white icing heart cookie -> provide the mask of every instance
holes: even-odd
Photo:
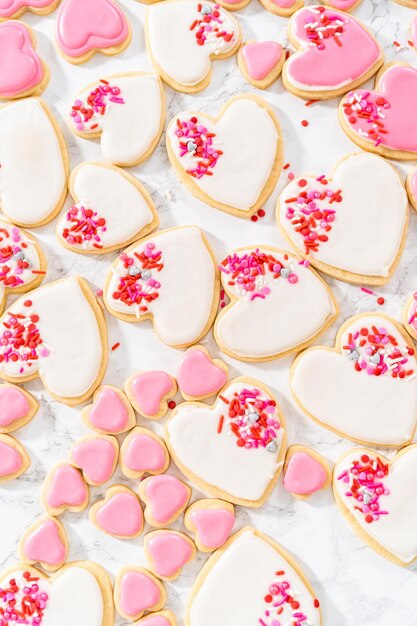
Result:
[[[412,441],[417,421],[417,365],[414,346],[402,327],[393,319],[381,314],[369,313],[355,316],[347,320],[339,329],[334,348],[322,347],[313,347],[300,354],[295,360],[291,372],[291,386],[294,397],[303,412],[323,426],[346,438],[362,443],[392,447],[402,446]]]
[[[88,399],[103,377],[107,362],[107,331],[103,313],[85,280],[81,278],[72,277],[48,284],[17,300],[0,319],[0,377],[11,382],[19,383],[31,380],[39,376],[50,394],[55,398],[69,405],[79,404]]]
[[[337,462],[334,470],[333,487],[336,503],[361,539],[365,541],[379,554],[399,565],[410,565],[417,557],[417,540],[415,530],[417,522],[417,499],[413,497],[417,478],[417,445],[404,448],[390,460],[372,450],[357,448],[347,451]]]
[[[129,244],[152,231],[160,223],[151,196],[135,177],[112,165],[90,162],[79,164],[71,173],[69,184],[69,190],[75,201],[62,216],[56,225],[56,235],[60,243],[72,251],[87,254],[104,254]]]
[[[161,81],[157,75],[150,73],[125,73],[114,75],[98,80],[79,93],[72,104],[68,120],[70,128],[76,135],[86,139],[100,138],[103,157],[108,161],[116,165],[125,166],[137,165],[147,159],[157,146],[163,129],[165,118],[165,98]]]
[[[56,217],[64,203],[67,194],[66,181],[68,175],[69,163],[65,142],[62,133],[48,108],[41,100],[29,98],[0,107],[0,202],[3,213],[15,224],[22,226],[33,227],[45,224]],[[40,185],[40,181],[48,182]]]
[[[146,29],[148,51],[156,70],[165,82],[178,91],[189,93],[195,93],[207,87],[211,79],[211,59],[221,59],[230,56],[238,49],[241,39],[240,27],[234,17],[218,5],[211,2],[199,2],[195,0],[170,0],[166,2],[160,2],[149,7],[148,11]]]
[[[185,402],[177,406],[168,419],[165,427],[166,441],[171,457],[183,473],[203,490],[214,496],[236,504],[252,507],[259,507],[267,500],[281,472],[286,446],[285,425],[277,403],[268,388],[252,378],[241,377],[233,380],[222,390],[213,406],[195,402]]]
[[[283,153],[283,141],[279,123],[271,107],[258,96],[248,95],[233,98],[227,102],[216,119],[205,114],[189,111],[185,111],[175,116],[168,126],[166,136],[168,156],[179,178],[192,194],[211,206],[238,216],[248,218],[260,208],[273,191],[282,167]]]
[[[321,626],[322,621],[319,601],[301,569],[292,558],[277,544],[268,537],[250,527],[245,527],[238,533],[232,536],[223,548],[216,551],[203,567],[194,584],[187,612],[186,626],[213,626],[213,624],[224,624],[226,618],[228,626],[252,626],[256,624],[272,626],[304,624],[311,626]]]
[[[338,307],[333,295],[326,283],[317,274],[289,252],[266,246],[259,248],[254,246],[246,249],[238,249],[230,253],[220,264],[222,286],[232,301],[220,311],[214,326],[214,338],[223,352],[233,357],[244,361],[265,360],[275,359],[306,347],[334,322],[338,313]],[[309,315],[304,314],[307,308]]]
[[[173,347],[185,347],[196,342],[207,333],[212,324],[217,306],[219,288],[214,256],[202,232],[196,227],[180,227],[157,232],[134,244],[120,255],[111,268],[107,276],[104,293],[105,304],[111,314],[125,321],[136,322],[152,318],[155,329],[162,341]]]
[[[304,176],[293,180],[284,189],[277,204],[277,221],[282,232],[298,253],[310,261],[313,266],[333,277],[355,283],[379,285],[385,284],[392,276],[398,264],[405,240],[408,223],[408,208],[407,197],[402,182],[394,168],[384,159],[363,152],[346,156],[336,167],[332,178],[321,176]]]

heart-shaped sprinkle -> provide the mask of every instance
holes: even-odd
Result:
[[[10,480],[24,473],[30,464],[30,460],[23,446],[14,438],[8,435],[0,435],[0,483],[4,481]]]
[[[322,489],[329,484],[331,474],[324,458],[314,451],[304,446],[291,446],[288,451],[284,469],[284,474],[283,485],[288,491],[297,496],[309,496]]]
[[[106,385],[104,386],[95,394],[93,404],[88,406],[83,409],[82,416],[87,425],[101,433],[112,434],[119,434],[124,432],[134,426],[136,421],[133,411],[127,399],[122,391],[115,387]]]
[[[185,535],[179,532],[167,530],[157,530],[147,534],[144,541],[144,549],[149,562],[150,567],[155,574],[157,576],[164,580],[172,580],[178,577],[183,567],[195,557],[195,547],[192,541]]]
[[[125,619],[135,620],[139,619],[145,611],[155,611],[160,609],[164,605],[166,598],[165,590],[161,582],[147,570],[143,568],[131,566],[127,566],[120,571],[117,576],[114,596],[117,610]]]
[[[243,46],[242,53],[245,63],[247,72],[250,78],[256,81],[261,81],[265,79],[280,61],[283,53],[282,46],[274,41],[264,41],[266,42],[253,43],[249,43]]]
[[[143,526],[143,515],[139,500],[135,493],[126,487],[119,485],[114,485],[107,490],[104,500],[99,501],[93,505],[90,510],[90,519],[94,523],[103,531],[114,536],[123,537],[133,537],[137,536],[142,532]]]
[[[21,95],[31,95],[45,79],[45,72],[41,61],[35,51],[32,42],[31,31],[26,25],[21,22],[15,21],[7,21],[0,24],[0,48],[2,51],[2,60],[0,74],[0,98],[12,99]]]
[[[167,400],[175,395],[177,388],[175,380],[170,375],[163,371],[157,370],[153,371],[146,371],[133,374],[127,381],[125,387],[126,392],[132,404],[137,412],[149,419],[158,419],[164,416],[168,409]]]
[[[227,380],[227,367],[219,360],[212,360],[208,352],[201,346],[196,346],[187,350],[178,368],[177,377],[179,387],[182,394],[187,400],[196,399],[202,399],[210,396],[216,393],[223,387]]]
[[[164,527],[176,520],[186,507],[189,501],[191,494],[191,490],[185,483],[173,476],[164,474],[159,476],[152,476],[145,479],[140,483],[139,490],[139,494],[142,500],[146,503],[145,518],[150,524],[156,527]]]
[[[128,434],[121,447],[121,466],[122,470],[127,477],[136,479],[141,477],[145,472],[153,475],[165,472],[169,465],[169,455],[164,442],[154,433],[146,428],[136,427]]]
[[[116,466],[118,458],[118,442],[116,438],[96,435],[91,435],[80,439],[74,445],[71,450],[71,461],[83,471],[84,477],[87,483],[93,485],[101,485],[111,478]]]
[[[82,510],[87,505],[89,494],[88,488],[80,471],[72,465],[68,463],[61,463],[52,469],[50,473],[45,480],[42,490],[44,503],[47,510],[50,514],[58,514],[67,509],[74,511]]]
[[[57,520],[48,516],[36,522],[26,530],[20,542],[19,547],[20,556],[23,561],[31,564],[36,563],[41,563],[44,568],[50,570],[54,570],[63,565],[66,560],[68,552],[68,544],[65,530],[61,523]]]
[[[235,521],[234,509],[233,505],[223,501],[215,499],[203,499],[195,502],[188,508],[184,517],[185,526],[190,530],[195,533],[195,541],[198,548],[204,552],[209,552],[215,550],[223,545],[229,537],[233,528]]]

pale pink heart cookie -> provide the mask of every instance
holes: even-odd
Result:
[[[20,561],[31,565],[38,563],[47,571],[54,571],[60,568],[66,561],[68,554],[68,541],[66,532],[64,526],[56,519],[48,515],[34,522],[25,532],[20,540],[18,549]]]
[[[331,471],[327,462],[324,457],[310,448],[300,445],[291,445],[288,450],[285,461],[283,473],[283,487],[297,498],[307,498],[318,491],[327,488],[331,482]]]
[[[129,430],[136,425],[136,418],[133,410],[123,391],[116,387],[108,385],[104,385],[94,394],[93,403],[85,407],[82,411],[81,417],[85,424],[99,433],[113,435],[120,434]]]
[[[173,613],[168,610],[164,610],[146,616],[137,622],[136,626],[177,626],[177,621]]]
[[[304,0],[259,0],[264,7],[266,9],[272,13],[284,17],[288,17],[292,15],[295,11],[304,5]]]
[[[0,387],[0,434],[10,433],[27,424],[37,413],[39,408],[39,404],[35,397],[24,389],[14,385],[8,384],[2,384]]]
[[[40,15],[45,15],[55,10],[61,0],[0,0],[0,21],[19,18],[21,15],[27,11]]]
[[[195,557],[196,549],[192,540],[185,534],[180,532],[168,530],[156,530],[147,534],[144,539],[144,549],[150,568],[154,574],[163,580],[174,580],[179,576],[183,567]]]
[[[139,479],[146,473],[153,475],[158,475],[164,473],[168,468],[170,461],[169,453],[163,440],[152,431],[146,428],[136,427],[129,432],[123,443],[120,452],[120,462],[122,471],[128,478],[135,479]]]
[[[113,474],[117,465],[119,454],[119,446],[118,441],[115,437],[98,435],[85,435],[73,444],[70,454],[70,459],[73,464],[82,470],[85,481],[90,485],[95,486],[101,485],[109,480]]]
[[[56,25],[56,40],[60,51],[66,60],[76,64],[85,62],[98,52],[108,55],[116,54],[122,51],[129,45],[131,38],[130,26],[124,14],[117,3],[113,0],[67,0],[63,0],[58,13]]]
[[[278,78],[281,73],[285,58],[282,46],[277,41],[265,41],[261,42],[248,42],[242,45],[238,54],[238,61],[239,67],[243,75],[248,82],[257,88],[264,89],[268,87]]]
[[[294,94],[307,99],[326,99],[338,96],[361,84],[374,75],[383,62],[383,52],[377,41],[358,20],[345,13],[319,5],[314,5],[299,10],[290,20],[288,26],[289,38],[298,51],[286,61],[283,71],[284,86]]]
[[[143,529],[143,515],[142,510],[138,496],[130,489],[122,485],[112,485],[106,492],[104,499],[97,502],[90,508],[89,515],[89,520],[105,533],[122,538],[130,538],[139,536]]]
[[[350,11],[357,7],[363,0],[322,0],[322,3],[332,8],[338,9],[342,11]]]
[[[49,472],[43,483],[41,493],[41,500],[44,507],[49,515],[56,516],[67,510],[74,512],[79,512],[85,509],[88,504],[89,498],[89,489],[80,470],[69,463],[59,463]]]
[[[188,505],[191,495],[191,488],[182,481],[175,477],[167,474],[156,476],[151,476],[141,481],[138,492],[141,499],[146,505],[144,515],[147,522],[151,525],[157,528],[163,528],[169,525],[178,518]]]
[[[212,359],[208,351],[202,346],[193,346],[187,350],[179,365],[177,373],[177,380],[180,391],[183,397],[187,400],[200,400],[211,396],[219,391],[224,386],[227,381],[228,369],[224,362],[219,359]]]
[[[135,410],[141,415],[149,419],[157,420],[165,416],[168,410],[168,404],[170,399],[174,397],[177,392],[177,383],[174,377],[164,371],[158,370],[137,372],[128,378],[125,384],[125,391],[128,398]]]
[[[394,159],[405,160],[415,159],[417,154],[417,129],[410,111],[414,110],[417,103],[417,69],[410,65],[398,63],[391,63],[383,67],[377,77],[374,90],[359,89],[350,92],[341,100],[339,108],[339,118],[342,128],[349,137],[353,141],[363,149],[372,152]]]
[[[417,338],[417,292],[414,292],[412,296],[408,298],[404,306],[403,311],[403,322],[406,329],[413,339],[416,340]]]
[[[194,540],[198,549],[203,552],[211,552],[223,546],[231,534],[235,521],[234,505],[222,500],[214,499],[202,499],[194,502],[187,510],[184,516],[184,523],[187,529],[195,534]]]
[[[165,589],[161,581],[157,578],[147,569],[131,565],[122,568],[117,574],[114,591],[114,602],[118,613],[124,618],[128,620],[136,620],[142,617],[145,612],[152,611],[159,611],[164,605],[166,601],[166,594]]]
[[[5,434],[0,434],[0,483],[8,481],[18,477],[26,471],[30,465],[30,459],[25,449],[21,443],[13,437]]]

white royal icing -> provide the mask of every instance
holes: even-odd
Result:
[[[293,371],[292,384],[293,393],[304,408],[327,428],[334,429],[348,437],[360,441],[377,444],[399,445],[411,440],[417,420],[417,376],[411,376],[403,379],[392,377],[389,373],[380,376],[368,375],[366,371],[356,372],[354,361],[348,357],[348,350],[336,351],[323,348],[315,348],[305,351],[298,360]],[[350,333],[354,333],[364,327],[376,326],[385,328],[398,342],[402,348],[406,345],[404,340],[392,322],[385,318],[376,316],[362,316],[353,321],[342,335],[341,346],[347,345]],[[409,356],[406,367],[415,371],[417,367],[415,356]]]
[[[56,209],[65,187],[66,181],[65,170],[60,145],[54,127],[40,102],[35,99],[23,99],[0,108],[0,199],[3,212],[12,220],[27,225],[35,224],[48,218]]]
[[[213,626],[213,624],[228,624],[228,626],[251,626],[262,624],[268,626],[297,624],[293,612],[302,613],[307,619],[301,623],[311,626],[321,626],[320,610],[314,606],[314,598],[303,580],[281,553],[251,530],[247,530],[240,535],[226,550],[209,570],[207,575],[193,597],[189,609],[189,626]],[[274,582],[288,581],[295,600],[299,602],[299,608],[295,610],[287,603],[283,603],[283,612],[277,615],[272,606],[263,600]],[[265,609],[270,611],[271,617],[265,617]],[[286,572],[281,577],[275,574],[280,571]]]
[[[212,175],[206,175],[196,178],[188,174],[190,181],[195,183],[202,191],[215,201],[243,211],[248,211],[255,205],[271,174],[278,147],[278,131],[267,109],[253,99],[242,97],[231,102],[217,122],[213,121],[201,113],[185,111],[175,116],[168,127],[167,138],[173,155],[181,168],[185,170],[192,169],[200,158],[188,153],[180,157],[179,143],[182,139],[177,136],[177,120],[187,121],[195,115],[199,123],[203,124],[210,133],[215,133],[212,144],[222,152],[216,164],[210,171]]]
[[[33,271],[39,270],[41,265],[39,255],[34,240],[26,234],[22,233],[21,229],[4,220],[0,220],[0,305],[5,297],[6,289],[21,288],[39,277]],[[12,279],[16,280],[16,284],[4,282]],[[9,268],[9,271],[4,270],[5,267]],[[24,266],[28,263],[28,267]],[[22,261],[24,265],[22,268]]]
[[[279,201],[279,220],[287,235],[298,249],[305,253],[303,236],[295,231],[296,226],[291,221],[308,216],[303,199],[298,202],[286,202],[286,200],[299,197],[300,192],[316,191],[322,193],[327,190],[335,193],[340,192],[343,201],[329,203],[328,199],[313,200],[319,210],[335,210],[334,219],[330,222],[331,230],[319,229],[319,233],[327,236],[328,240],[319,244],[318,251],[310,251],[308,257],[339,269],[368,276],[387,277],[398,254],[407,218],[407,197],[403,186],[395,170],[383,159],[374,155],[362,153],[348,156],[337,167],[331,180],[324,185],[315,177],[306,176],[295,179],[284,190]],[[294,208],[296,212],[293,219],[287,217],[289,208]],[[308,182],[303,188],[299,184],[300,179]]]

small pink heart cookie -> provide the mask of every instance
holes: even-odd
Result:
[[[76,64],[80,64],[90,59],[97,51],[110,56],[121,52],[129,45],[131,38],[130,26],[124,14],[117,3],[113,0],[63,0],[58,13],[56,25],[56,40],[60,51],[66,60]]]
[[[322,0],[322,4],[326,5],[332,8],[338,9],[342,11],[351,11],[357,7],[363,0]]]
[[[177,384],[175,379],[164,371],[156,370],[154,371],[148,371],[138,372],[130,376],[125,384],[125,391],[128,398],[132,405],[138,413],[148,419],[157,420],[165,416],[168,410],[168,401],[175,396],[177,389]]]
[[[260,0],[265,9],[269,11],[274,14],[278,15],[282,17],[287,17],[291,16],[294,12],[304,5],[304,0]]]
[[[54,571],[60,568],[66,561],[68,554],[68,541],[66,532],[64,527],[56,518],[47,515],[36,521],[27,529],[20,540],[18,549],[20,561],[31,565],[38,563],[47,571]]]
[[[70,461],[77,467],[82,470],[85,480],[89,485],[96,486],[100,485],[108,481],[114,473],[117,465],[119,454],[119,445],[116,437],[92,434],[84,436],[74,443],[71,449],[70,456]]]
[[[137,427],[131,430],[123,442],[120,452],[120,459],[122,472],[129,478],[134,479],[140,479],[145,473],[156,475],[164,473],[168,468],[170,461],[170,457],[164,441],[152,431],[146,428],[141,427]]]
[[[63,462],[56,465],[48,474],[44,481],[41,491],[41,502],[48,513],[53,516],[59,515],[66,510],[74,512],[79,512],[83,510],[87,507],[89,499],[89,489],[83,477],[82,472],[71,464]]]
[[[126,620],[137,620],[141,618],[145,612],[152,611],[158,611],[163,608],[166,601],[166,592],[164,586],[161,581],[157,578],[148,570],[144,568],[131,565],[127,565],[118,572],[116,579],[114,591],[114,601],[117,612]]]
[[[403,309],[403,322],[406,329],[413,339],[417,341],[417,290],[411,297],[407,299]]]
[[[130,489],[122,485],[112,485],[106,492],[104,499],[97,502],[90,508],[89,515],[90,521],[99,529],[108,534],[121,538],[130,538],[139,536],[143,529],[143,513],[138,496]]]
[[[222,360],[218,359],[212,359],[208,351],[202,346],[197,345],[190,348],[186,351],[180,363],[177,373],[177,381],[182,396],[187,400],[202,400],[215,394],[227,383],[228,369]]]
[[[282,47],[277,41],[267,41],[259,42],[249,41],[241,46],[238,53],[238,65],[245,79],[253,86],[260,89],[264,89],[270,86],[280,76],[285,60],[285,55]]]
[[[203,499],[195,501],[187,510],[184,516],[184,523],[187,529],[195,534],[194,540],[198,549],[203,552],[211,552],[221,547],[228,539],[232,531],[235,521],[235,514],[233,505],[225,501],[212,498],[214,499]]]
[[[145,502],[146,506],[144,514],[147,522],[154,527],[161,528],[168,526],[178,518],[187,506],[191,496],[191,488],[176,477],[167,474],[163,474],[158,476],[151,476],[142,480],[139,486],[139,497]]]
[[[286,457],[283,472],[284,476],[283,481],[283,487],[296,497],[303,499],[307,498],[316,492],[327,488],[331,482],[331,470],[325,458],[321,455],[310,448],[300,445],[294,445],[289,447]]]
[[[10,384],[2,384],[0,387],[0,434],[10,433],[27,424],[36,414],[39,408],[39,404],[32,394],[20,387]]]
[[[21,15],[27,11],[39,15],[45,15],[50,13],[55,10],[61,0],[0,0],[0,21],[19,18]]]
[[[195,545],[191,539],[183,533],[177,531],[167,530],[156,530],[147,534],[144,539],[144,549],[150,568],[154,574],[163,580],[174,580],[179,576],[183,567],[195,557],[196,551]]]
[[[168,610],[164,610],[146,616],[137,622],[136,626],[177,626],[177,621],[174,614]]]
[[[95,392],[93,399],[93,403],[85,407],[82,411],[81,415],[82,419],[88,428],[91,428],[101,434],[107,434],[112,435],[124,433],[136,425],[136,418],[133,410],[123,391],[116,387],[108,385],[105,385]]]
[[[4,434],[0,434],[0,483],[8,481],[18,477],[26,471],[30,465],[30,459],[25,449],[21,443],[12,436]]]

